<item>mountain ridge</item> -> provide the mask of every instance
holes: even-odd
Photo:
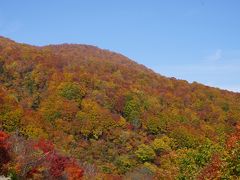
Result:
[[[12,43],[16,45],[22,45],[30,47],[44,50],[47,49],[52,49],[53,51],[60,48],[67,49],[75,48],[79,50],[90,48],[91,49],[94,51],[99,51],[115,55],[121,57],[125,61],[129,61],[133,63],[146,69],[147,70],[151,71],[156,74],[162,77],[166,77],[165,78],[183,81],[189,82],[187,83],[191,84],[196,83],[204,86],[210,88],[214,88],[222,91],[226,91],[237,94],[240,94],[240,92],[233,91],[219,87],[215,87],[194,81],[192,83],[187,81],[188,80],[180,79],[179,79],[175,77],[169,77],[165,76],[160,73],[155,71],[150,68],[149,68],[143,64],[141,64],[136,61],[131,59],[124,55],[111,50],[105,49],[103,49],[97,46],[88,44],[67,43],[54,44],[42,45],[41,46],[24,43],[19,43],[9,38],[3,37],[5,36],[0,36],[0,40],[3,40]],[[58,54],[59,53],[55,51],[55,53],[56,53]]]

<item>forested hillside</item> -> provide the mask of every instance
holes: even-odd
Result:
[[[240,94],[209,87],[199,84],[162,76],[143,66],[136,63],[122,55],[92,46],[71,44],[55,45],[40,47],[17,43],[4,37],[0,37],[0,175],[9,176],[16,179],[139,179],[234,179],[240,178]]]

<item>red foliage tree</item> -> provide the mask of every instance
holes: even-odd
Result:
[[[42,151],[45,153],[46,153],[50,152],[54,150],[54,145],[49,141],[42,139],[40,139],[34,146],[34,148]]]
[[[48,168],[50,175],[54,178],[58,178],[64,175],[64,174],[65,168],[69,177],[70,175],[72,179],[80,179],[83,175],[83,170],[74,163],[74,160],[73,160],[68,157],[59,155],[54,148],[54,145],[49,141],[42,139],[41,139],[34,145],[34,149],[43,151],[46,161],[45,160],[44,167],[45,165],[47,170]],[[33,169],[27,174],[29,174],[29,178],[30,177],[34,174],[40,173],[35,169]],[[71,172],[71,174],[68,173]]]
[[[214,155],[211,160],[211,161],[207,166],[203,168],[198,177],[199,180],[212,179],[216,179],[220,178],[221,162],[222,164],[220,157],[218,155]]]
[[[7,140],[9,136],[9,135],[2,131],[0,131],[0,172],[2,171],[3,165],[9,162],[10,161],[10,157],[8,152],[9,144],[7,141]]]
[[[49,167],[50,165],[49,170],[51,175],[56,178],[62,176],[62,172],[63,173],[66,166],[69,162],[69,158],[62,156],[61,156],[54,152],[53,154],[52,152],[52,154],[48,156],[47,160],[49,161]]]
[[[69,180],[80,180],[82,178],[84,170],[83,172],[83,169],[82,169],[74,164],[71,164],[66,167],[66,172]]]
[[[226,145],[227,143],[227,148],[231,149],[232,148],[234,147],[236,143],[240,141],[240,123],[236,125],[236,131],[230,135],[230,137],[228,139]]]

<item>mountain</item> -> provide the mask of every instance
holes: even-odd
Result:
[[[52,45],[40,47],[17,43],[4,37],[0,37],[0,165],[0,174],[18,179],[145,179],[216,179],[220,178],[233,179],[239,178],[240,174],[239,164],[240,150],[239,142],[240,138],[240,94],[185,81],[162,76],[120,54],[98,48],[94,46],[73,44]]]

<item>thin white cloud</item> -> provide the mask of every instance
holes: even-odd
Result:
[[[217,61],[221,59],[222,57],[222,50],[221,49],[217,49],[214,53],[207,57],[208,60],[211,61]]]

